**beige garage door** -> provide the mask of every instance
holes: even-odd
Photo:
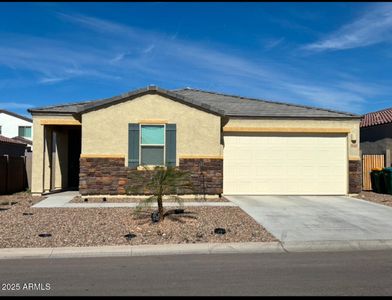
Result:
[[[240,135],[225,135],[224,140],[224,177],[223,184],[224,194],[245,194],[304,195],[337,195],[346,194],[348,190],[347,140],[345,135],[272,134],[244,134]]]

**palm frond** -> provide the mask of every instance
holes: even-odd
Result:
[[[155,202],[157,197],[154,195],[144,199],[140,200],[138,204],[135,209],[138,212],[140,212],[143,208],[150,207],[150,205],[154,202]]]

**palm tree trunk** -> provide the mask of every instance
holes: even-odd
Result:
[[[162,196],[158,196],[157,200],[158,204],[158,211],[160,218],[160,220],[163,220],[164,216],[163,204],[162,200]]]

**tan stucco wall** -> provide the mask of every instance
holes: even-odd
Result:
[[[69,120],[76,121],[72,116],[48,115],[33,115],[33,142],[34,148],[33,152],[32,169],[32,180],[31,193],[41,193],[44,191],[48,191],[50,187],[50,178],[49,157],[46,152],[44,157],[44,127],[47,131],[47,137],[51,137],[51,131],[50,126],[46,126],[39,124],[43,120],[53,120],[57,119],[62,120]],[[56,176],[56,186],[60,184],[61,180],[61,172]],[[57,166],[56,171],[60,169]],[[45,188],[44,185],[44,180],[45,182]]]
[[[359,125],[360,121],[357,119],[324,120],[310,119],[272,119],[265,118],[261,119],[235,118],[230,118],[228,122],[225,124],[224,128],[242,127],[243,128],[282,128],[288,129],[293,128],[327,128],[346,128],[350,131],[347,135],[349,160],[360,160],[360,155],[359,148],[360,134]],[[356,138],[356,142],[352,144],[351,139],[353,133]]]
[[[163,97],[159,95],[145,95],[135,99],[121,103],[102,109],[86,113],[82,115],[82,155],[100,154],[101,155],[121,155],[125,156],[125,161],[128,162],[128,123],[139,123],[143,120],[164,120],[168,123],[175,123],[177,126],[177,165],[180,157],[185,156],[222,156],[222,150],[220,138],[221,130],[221,120],[219,116],[197,109]]]

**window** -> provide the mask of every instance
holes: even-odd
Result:
[[[19,130],[18,134],[20,137],[31,138],[31,127],[29,126],[19,126]]]
[[[140,165],[165,165],[165,125],[141,125],[140,146]]]

